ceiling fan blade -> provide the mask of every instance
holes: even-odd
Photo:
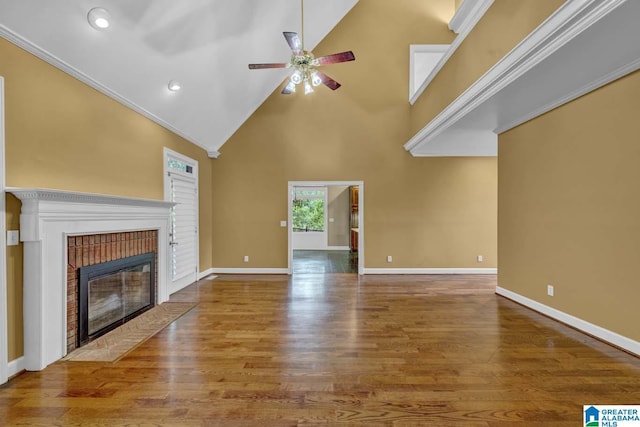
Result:
[[[352,51],[343,52],[316,58],[319,65],[323,65],[351,61],[355,60],[355,56]]]
[[[250,64],[248,65],[249,69],[260,69],[279,68],[285,68],[289,64],[285,63],[262,63],[260,64]]]
[[[323,84],[329,88],[333,90],[336,90],[342,85],[324,73],[320,71],[316,70],[317,75],[319,76],[322,81]]]
[[[283,34],[292,51],[294,55],[303,55],[303,48],[301,39],[296,32],[283,32]]]

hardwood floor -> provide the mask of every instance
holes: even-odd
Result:
[[[292,267],[293,275],[300,274],[311,274],[358,273],[358,256],[357,252],[353,253],[348,250],[343,251],[339,250],[294,250]]]
[[[338,426],[573,426],[582,425],[582,404],[640,404],[640,360],[494,294],[495,276],[365,276],[335,274],[293,276],[225,276],[193,285],[173,296],[171,301],[198,301],[198,306],[116,363],[58,362],[39,372],[24,373],[0,388],[0,426],[292,426],[315,425]]]

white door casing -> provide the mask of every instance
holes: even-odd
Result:
[[[0,385],[8,381],[8,333],[7,300],[6,261],[6,251],[5,240],[6,232],[5,209],[5,180],[4,139],[4,79],[0,75]]]
[[[198,225],[198,180],[197,161],[165,148],[164,153],[164,168],[165,200],[177,203],[172,210],[169,241],[171,246],[170,251],[170,258],[172,280],[170,293],[174,293],[197,280],[198,270],[198,244],[199,240]]]

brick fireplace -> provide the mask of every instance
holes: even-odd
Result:
[[[66,290],[67,296],[67,353],[77,348],[78,342],[79,297],[78,293],[79,275],[79,268],[102,264],[107,262],[126,259],[126,258],[152,252],[156,254],[156,265],[157,263],[157,249],[158,245],[157,230],[142,230],[144,231],[124,232],[71,236],[67,237],[67,286]],[[155,283],[155,294],[157,294],[157,273]]]
[[[77,322],[77,283],[73,277],[78,267],[92,264],[146,250],[155,250],[156,291],[155,296],[157,305],[168,300],[170,288],[169,241],[170,210],[174,203],[164,201],[42,189],[7,188],[10,192],[21,200],[20,233],[24,246],[24,369],[32,371],[40,370],[66,355],[75,339],[67,335],[71,328],[70,323]],[[74,286],[69,286],[69,280],[74,281]]]

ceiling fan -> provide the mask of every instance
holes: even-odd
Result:
[[[337,89],[342,85],[316,68],[323,65],[352,61],[356,59],[352,51],[347,51],[315,58],[312,52],[304,50],[304,0],[301,0],[301,17],[302,25],[301,29],[302,37],[295,32],[282,32],[292,52],[289,62],[285,63],[272,63],[248,64],[249,69],[289,68],[293,68],[294,70],[287,83],[281,93],[287,95],[294,93],[298,84],[303,84],[305,95],[314,92],[313,87],[323,84],[333,90]]]

